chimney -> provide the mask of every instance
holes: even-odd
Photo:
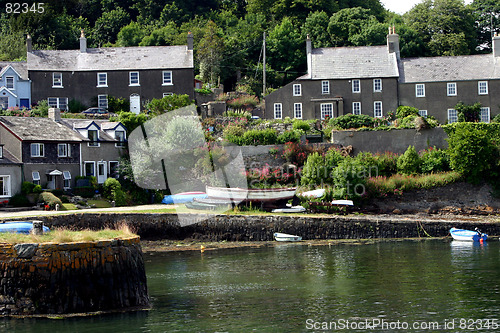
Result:
[[[48,118],[53,120],[54,121],[58,122],[61,121],[61,113],[59,108],[49,108],[48,113]]]
[[[395,53],[398,60],[400,60],[399,36],[395,31],[395,26],[392,26],[392,30],[390,26],[389,27],[389,33],[387,36],[387,42],[388,52],[391,53]]]
[[[497,33],[496,32],[492,40],[492,45],[493,53],[494,57],[500,57],[500,35]]]
[[[32,39],[30,35],[28,33],[26,43],[27,52],[30,53],[32,52]]]
[[[189,30],[187,37],[187,44],[188,50],[193,50],[194,41],[193,40],[193,36],[191,32]]]
[[[308,76],[311,77],[312,75],[312,43],[309,34],[307,34],[306,43],[306,50],[307,64]]]
[[[87,51],[87,40],[84,34],[84,30],[82,29],[81,28],[80,45],[80,52],[82,53],[86,53]]]

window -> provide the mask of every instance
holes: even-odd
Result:
[[[38,171],[34,171],[33,170],[32,175],[33,184],[38,185],[40,185],[40,175]]]
[[[377,118],[381,118],[383,116],[382,103],[381,101],[375,101],[374,104],[374,117]]]
[[[114,178],[118,178],[119,174],[119,162],[115,161],[110,161],[109,164],[109,176]]]
[[[98,95],[98,107],[106,109],[108,108],[108,95]]]
[[[293,87],[293,96],[301,96],[301,84],[294,84]]]
[[[275,103],[274,106],[274,119],[282,119],[282,104],[280,103]]]
[[[69,145],[67,144],[58,144],[58,157],[68,157],[69,155]]]
[[[373,82],[373,86],[374,92],[382,92],[382,80],[380,79],[374,79]]]
[[[55,88],[62,88],[63,86],[62,77],[62,73],[53,73],[53,83],[52,87]]]
[[[448,109],[448,123],[453,123],[458,121],[457,110],[453,109]]]
[[[11,195],[11,191],[10,176],[8,175],[3,175],[1,176],[0,177],[0,188],[1,194],[0,192],[0,197],[10,197]]]
[[[3,157],[3,145],[0,145],[0,159],[4,158]]]
[[[68,98],[64,97],[49,97],[48,99],[48,103],[49,107],[59,108],[59,109],[63,110],[67,110],[68,108]]]
[[[486,81],[479,81],[478,84],[478,91],[479,95],[487,95],[488,93],[488,82]]]
[[[121,130],[117,130],[116,132],[115,130],[115,139],[119,141],[114,145],[117,147],[125,147],[125,131]]]
[[[163,97],[169,96],[173,96],[173,92],[165,92],[167,93],[163,93]]]
[[[132,86],[138,86],[140,85],[139,78],[139,72],[130,72],[129,75],[129,85]]]
[[[5,78],[6,84],[6,88],[9,89],[14,89],[14,77],[12,76],[8,76]]]
[[[330,94],[330,82],[328,81],[322,81],[322,94]]]
[[[333,104],[331,103],[325,103],[320,105],[321,111],[321,118],[322,120],[333,117]]]
[[[352,107],[352,113],[355,115],[361,115],[361,102],[353,102]]]
[[[42,143],[32,143],[31,146],[31,157],[43,157],[44,155],[44,144]]]
[[[425,97],[425,84],[416,84],[416,97]]]
[[[457,90],[456,83],[447,83],[447,96],[456,96],[457,94]]]
[[[294,118],[298,119],[302,119],[302,103],[294,103]]]
[[[481,107],[480,112],[480,121],[482,122],[489,123],[490,121],[490,108],[488,107]]]
[[[84,164],[84,168],[85,176],[95,176],[95,162],[85,162]]]
[[[68,189],[71,188],[71,175],[70,171],[63,171],[63,185],[64,189]]]
[[[424,118],[427,118],[428,115],[427,110],[419,110],[419,115]]]
[[[163,85],[172,85],[172,71],[163,71]]]
[[[98,131],[96,130],[88,130],[88,138],[90,141],[88,144],[89,147],[99,147],[99,142]]]
[[[360,93],[361,91],[360,84],[360,80],[353,80],[352,83],[352,92],[355,93]]]
[[[107,73],[97,73],[97,87],[107,87]]]

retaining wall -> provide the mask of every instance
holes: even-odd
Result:
[[[39,244],[0,244],[0,315],[32,315],[81,313],[101,311],[111,311],[130,308],[143,308],[149,305],[144,264],[139,237],[129,239],[91,242],[57,244],[53,243]]]

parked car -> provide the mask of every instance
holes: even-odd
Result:
[[[84,111],[82,111],[83,114],[92,115],[104,115],[108,114],[108,111],[106,109],[97,107],[91,107]]]

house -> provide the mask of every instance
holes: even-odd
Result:
[[[176,94],[186,94],[194,100],[194,86],[193,35],[189,33],[187,39],[187,45],[173,46],[87,48],[87,41],[82,30],[79,50],[33,50],[31,36],[27,40],[27,58],[28,74],[33,83],[32,90],[32,100],[36,102],[46,99],[51,107],[67,110],[69,102],[73,99],[88,106],[108,107],[108,96],[128,99],[130,103],[130,112],[138,113],[142,110],[144,102],[156,98],[162,98],[167,95]]]
[[[6,149],[5,149],[3,144],[0,144],[0,202],[8,199],[14,195],[21,192],[22,176],[21,162],[15,157]]]
[[[31,102],[31,81],[28,79],[27,62],[0,62],[0,106],[2,109],[6,109],[10,107],[30,108]]]
[[[500,95],[491,93],[500,89],[500,35],[493,38],[493,54],[462,56],[401,59],[399,49],[399,36],[390,27],[386,46],[346,47],[321,48],[313,49],[309,37],[306,42],[307,74],[268,95],[266,99],[265,118],[280,119],[285,117],[305,119],[337,117],[348,113],[369,115],[377,118],[386,116],[390,111],[395,111],[400,104],[418,108],[423,116],[433,116],[443,123],[457,121],[457,112],[453,108],[460,101],[470,105],[478,101],[482,104],[481,120],[488,122],[493,115],[499,113]]]

